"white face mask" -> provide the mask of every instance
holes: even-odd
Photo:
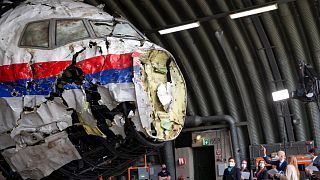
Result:
[[[241,164],[241,166],[244,170],[247,166],[247,164]]]
[[[265,165],[264,163],[260,163],[259,165],[262,169],[263,167],[264,169]]]
[[[233,162],[229,162],[229,166],[232,167],[236,166],[235,165],[235,163]]]

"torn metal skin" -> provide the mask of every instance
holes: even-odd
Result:
[[[186,91],[185,84],[180,72],[173,59],[164,51],[155,50],[151,50],[141,54],[140,56],[134,58],[134,62],[140,68],[135,68],[134,79],[136,87],[137,104],[140,118],[142,122],[142,125],[145,129],[148,135],[163,140],[170,140],[175,139],[182,129],[185,115],[186,99]],[[165,93],[161,93],[161,89],[163,92],[163,86],[168,87],[168,91],[165,90]]]
[[[115,170],[109,172],[110,166],[116,165],[123,168],[129,161],[150,150],[145,146],[155,147],[162,142],[175,139],[183,128],[186,111],[186,89],[184,79],[173,57],[169,52],[149,41],[128,22],[123,19],[117,19],[95,7],[71,0],[51,1],[30,0],[4,14],[0,19],[0,57],[0,166],[7,167],[8,175],[17,173],[24,179],[38,179],[48,176],[57,179],[67,176],[76,179],[93,179],[99,174],[112,175]],[[37,28],[26,31],[31,23],[38,23]],[[48,39],[41,39],[42,35],[47,31]],[[133,152],[129,151],[131,146],[135,147]],[[37,32],[42,26],[45,31]],[[63,29],[57,29],[59,23]],[[121,165],[115,164],[122,161]],[[34,37],[38,33],[42,34]]]
[[[60,132],[44,139],[44,142],[38,145],[32,146],[28,148],[14,149],[9,149],[3,152],[2,154],[5,158],[13,170],[18,171],[22,177],[27,177],[31,179],[39,179],[39,177],[44,177],[49,175],[53,171],[61,166],[61,164],[65,164],[70,162],[75,159],[80,159],[81,157],[80,155],[68,138],[67,133],[65,132]]]

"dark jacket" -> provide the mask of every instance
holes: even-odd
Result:
[[[313,166],[318,166],[316,167],[320,166],[320,156],[317,156],[316,159],[313,160]]]
[[[158,175],[158,176],[162,177],[166,177],[170,176],[170,175],[169,171],[165,170],[163,170],[159,172]]]
[[[236,167],[233,167],[230,172],[229,172],[227,167],[224,171],[223,177],[223,180],[240,180],[241,176],[240,169]]]
[[[268,156],[265,157],[263,157],[267,164],[275,165],[277,170],[279,171],[283,171],[284,172],[288,164],[289,163],[285,160],[281,165],[280,167],[280,161],[278,160],[274,161],[270,161]]]
[[[264,169],[266,170],[260,171],[262,172],[257,172],[256,176],[257,178],[257,180],[268,180],[268,172],[267,171],[269,170]]]

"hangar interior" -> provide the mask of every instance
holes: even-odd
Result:
[[[187,101],[187,115],[205,117],[212,116],[229,115],[234,118],[238,135],[240,159],[250,159],[250,145],[268,144],[285,142],[314,141],[314,146],[319,146],[319,111],[318,100],[308,100],[301,96],[278,102],[272,101],[272,92],[287,88],[290,93],[304,88],[301,72],[301,63],[309,64],[313,69],[317,79],[320,69],[318,52],[320,47],[319,41],[320,5],[318,0],[281,0],[277,1],[261,0],[238,0],[218,1],[193,0],[157,1],[126,1],[104,1],[106,10],[117,13],[125,17],[139,29],[144,32],[149,39],[164,47],[174,54],[185,78],[188,92]],[[236,19],[231,19],[229,15],[236,12],[259,7],[274,3],[278,3],[278,9],[273,11]],[[200,27],[168,34],[160,35],[158,30],[190,23],[196,21],[200,22]],[[186,130],[175,140],[175,144],[179,144],[186,139]],[[219,125],[228,123],[213,123],[217,125],[209,128],[220,129]],[[193,138],[189,137],[188,140],[192,142],[197,129],[194,129]],[[312,91],[317,94],[316,88]],[[215,169],[218,173],[216,164]]]
[[[318,76],[320,72],[320,0],[177,0],[133,0],[84,0],[85,3],[100,7],[106,12],[117,17],[123,17],[129,21],[151,41],[168,50],[175,58],[177,64],[183,75],[187,90],[187,109],[184,127],[177,139],[165,143],[158,155],[150,156],[157,165],[154,170],[159,170],[160,163],[165,162],[172,175],[172,179],[177,179],[182,176],[187,179],[201,180],[206,179],[222,179],[223,170],[229,157],[234,156],[239,164],[242,159],[249,160],[252,170],[256,166],[254,157],[261,156],[259,152],[259,145],[264,144],[269,151],[287,150],[287,154],[299,154],[306,153],[309,149],[320,145],[319,81]],[[278,9],[249,16],[233,19],[229,16],[235,13],[258,8],[275,4]],[[188,24],[197,22],[199,27],[166,34],[159,34],[160,30]],[[286,88],[291,96],[287,100],[273,101],[272,93]],[[20,0],[0,1],[1,9],[1,15],[21,2]]]

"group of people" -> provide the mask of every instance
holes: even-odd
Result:
[[[239,168],[235,167],[236,163],[234,158],[232,157],[231,156],[228,160],[228,167],[224,170],[223,179],[224,180],[242,180],[247,179],[251,180],[250,173],[250,172],[247,168],[247,162],[246,160],[242,160],[241,163],[241,168]],[[244,177],[243,173],[248,173],[249,177]]]
[[[258,161],[258,168],[255,174],[256,179],[259,180],[275,179],[278,180],[300,180],[300,172],[298,168],[298,164],[296,156],[289,156],[287,161],[286,156],[284,151],[278,151],[276,160],[269,160],[269,156],[268,158],[265,147],[262,147],[263,155],[264,153],[263,160]],[[247,161],[242,159],[241,163],[241,167],[239,168],[236,167],[236,163],[234,158],[230,157],[228,160],[228,167],[224,171],[223,176],[223,180],[247,180],[245,179],[251,180],[250,172],[247,168]],[[166,165],[162,163],[161,167],[161,171],[158,175],[158,180],[171,180],[170,173],[166,169]],[[320,170],[320,156],[317,156],[318,153],[315,153],[315,147],[309,151],[309,152],[312,157],[312,162],[309,166],[317,166]],[[314,180],[320,180],[320,175],[319,177],[313,173],[311,169],[306,168],[306,175],[308,175]],[[270,164],[273,165],[273,169],[267,171],[266,164]]]
[[[259,180],[263,180],[271,178],[273,179],[282,180],[299,180],[300,178],[300,174],[297,163],[297,158],[294,156],[289,156],[287,162],[286,159],[285,152],[283,151],[278,151],[277,155],[279,159],[275,160],[269,160],[269,158],[266,153],[266,148],[262,147],[262,148],[264,155],[263,160],[260,160],[258,164],[258,168],[256,172],[255,177]],[[241,168],[239,168],[235,167],[235,159],[231,157],[228,161],[229,162],[228,166],[224,171],[223,180],[238,180],[251,179],[251,175],[249,178],[243,176],[244,172],[249,172],[246,167],[247,163],[244,159],[241,163]],[[268,171],[266,167],[266,163],[269,164],[273,165],[275,169],[271,171]]]

